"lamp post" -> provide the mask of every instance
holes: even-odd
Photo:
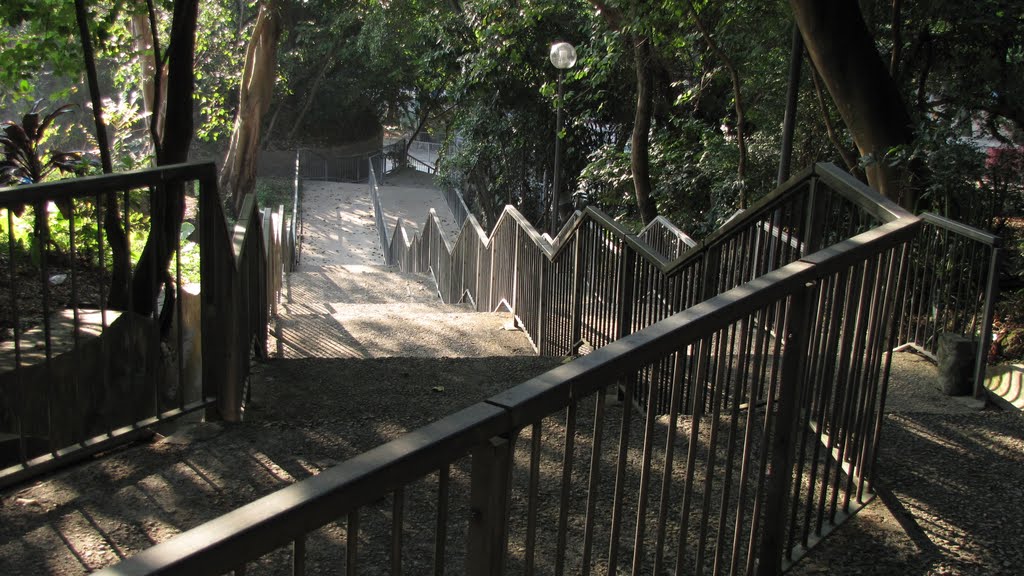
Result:
[[[553,43],[550,49],[550,61],[558,70],[556,110],[555,153],[553,171],[551,218],[551,227],[550,234],[553,238],[559,230],[560,184],[560,168],[562,115],[563,85],[564,70],[574,67],[577,58],[574,46],[566,42]]]

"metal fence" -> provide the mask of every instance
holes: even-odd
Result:
[[[985,393],[984,380],[989,348],[991,344],[994,307],[998,294],[998,270],[1001,251],[999,237],[937,215],[926,213],[921,216],[923,226],[911,249],[904,281],[905,285],[898,342],[905,346],[911,346],[934,359],[938,351],[940,337],[944,334],[952,334],[973,340],[975,344],[973,379],[975,395],[979,397]]]
[[[371,165],[378,175],[390,173],[395,169],[406,164],[405,149],[405,141],[401,140],[384,146],[380,151],[346,156],[335,155],[326,150],[302,149],[298,150],[298,175],[300,179],[309,180],[345,182],[365,182],[369,176],[369,170]]]
[[[668,260],[673,260],[681,256],[683,252],[698,245],[696,241],[663,216],[657,216],[652,222],[645,226],[637,236],[641,240],[648,244],[648,246]]]
[[[388,250],[390,261],[400,263],[405,271],[433,273],[444,302],[473,301],[478,310],[510,309],[541,355],[564,356],[601,347],[653,323],[807,255],[896,218],[897,207],[832,165],[819,165],[805,171],[673,261],[592,207],[576,215],[551,242],[539,233],[513,208],[507,206],[489,237],[469,215],[459,236],[450,247],[435,218],[428,218],[421,235],[404,242],[395,240],[408,235],[391,234]],[[633,392],[637,406],[645,406],[648,393],[657,397],[656,411],[662,415],[669,410],[668,369],[650,369]]]
[[[0,209],[4,221],[1,295],[6,332],[0,345],[0,434],[8,459],[0,465],[0,485],[7,485],[143,435],[150,425],[199,409],[214,408],[224,419],[237,419],[252,349],[265,350],[268,307],[280,285],[280,249],[280,217],[258,212],[253,194],[247,196],[233,234],[229,232],[217,191],[213,163],[169,166],[120,174],[76,179],[0,190]],[[181,206],[198,204],[199,241],[171,237],[172,253],[167,269],[152,258],[138,257],[150,226],[148,207],[158,206],[168,194],[180,194]],[[129,275],[112,279],[111,249],[104,229],[112,212],[120,217],[126,238],[133,239]],[[132,286],[141,277],[163,286],[154,302],[139,303]],[[275,227],[265,236],[261,226],[265,220]],[[114,289],[127,300],[112,303]]]
[[[409,144],[407,152],[410,163],[418,170],[433,174],[437,172],[437,166],[443,144],[441,143],[412,140]]]
[[[555,574],[699,572],[777,573],[869,499],[883,408],[898,276],[905,244],[914,237],[919,220],[820,166],[761,203],[744,222],[694,249],[724,274],[718,294],[640,329],[636,319],[618,307],[607,331],[631,331],[617,342],[196,528],[108,569],[105,574],[212,574],[249,569],[264,573],[340,570],[378,573]],[[542,289],[527,297],[523,274],[538,274],[541,285],[582,290],[583,278],[604,275],[641,311],[640,296],[660,290],[682,301],[689,297],[669,287],[684,280],[658,280],[659,255],[643,270],[637,262],[653,257],[594,213],[585,213],[538,259],[523,248],[539,243],[530,231],[501,224],[484,244],[489,251],[459,252],[473,219],[453,248],[467,268],[436,268],[440,284],[481,276],[480,269],[495,270],[486,293],[474,286],[479,302],[507,301],[547,309]],[[667,372],[668,411],[660,417],[657,396],[646,394],[641,415],[613,400],[620,387],[630,396],[654,370]],[[443,266],[454,257],[437,253],[444,241],[431,235],[429,219],[424,234],[411,242],[421,253],[398,258],[407,266]],[[826,231],[841,219],[854,233],[830,242]],[[543,334],[553,326],[539,318],[533,338],[546,346]],[[764,234],[759,222],[774,221],[782,238]],[[591,325],[585,315],[570,315],[565,325]],[[593,301],[577,299],[568,307],[584,309]],[[391,243],[405,240],[400,226]],[[504,241],[517,249],[497,250]],[[833,211],[838,204],[859,209]]]

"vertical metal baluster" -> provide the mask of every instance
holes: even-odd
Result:
[[[568,532],[568,516],[571,496],[572,472],[574,456],[576,424],[578,405],[577,401],[571,401],[566,410],[566,419],[563,460],[561,480],[561,487],[555,569],[555,574],[559,576],[564,573],[565,556]]]
[[[736,442],[740,417],[740,408],[744,383],[746,377],[748,338],[749,326],[752,322],[752,316],[741,319],[739,325],[739,349],[738,354],[734,347],[730,355],[736,359],[733,378],[730,412],[730,420],[724,476],[722,483],[722,491],[717,533],[715,539],[713,573],[717,574],[721,572],[722,547],[726,532],[735,455]],[[747,410],[747,420],[745,427],[750,428],[750,413],[756,409],[753,404],[748,403]],[[744,500],[738,499],[737,510],[742,509]],[[728,379],[723,385],[729,384]]]
[[[754,572],[754,566],[758,551],[756,544],[762,518],[762,507],[765,503],[766,478],[768,474],[767,461],[769,452],[768,448],[775,415],[779,385],[779,373],[781,341],[788,330],[787,302],[783,299],[767,307],[775,325],[775,340],[772,364],[769,374],[768,387],[766,394],[765,418],[760,440],[759,456],[755,482],[756,488],[753,497],[754,506],[751,515],[751,526],[748,543],[745,573],[750,574]]]
[[[675,452],[675,439],[678,423],[680,404],[683,396],[682,391],[686,360],[686,352],[688,348],[682,348],[675,352],[671,380],[671,397],[669,405],[668,424],[666,428],[665,451],[665,460],[662,477],[655,541],[655,553],[653,574],[664,574],[664,551],[667,529],[668,512],[671,505],[671,488],[673,481],[672,476]]]
[[[842,307],[838,314],[841,318],[837,332],[835,352],[836,359],[834,367],[830,365],[830,370],[834,370],[834,383],[833,387],[834,395],[827,421],[823,418],[819,425],[823,431],[827,424],[829,432],[825,447],[825,455],[819,497],[817,507],[816,534],[821,534],[824,527],[824,518],[829,491],[832,484],[830,480],[833,458],[833,453],[838,437],[838,430],[842,424],[839,415],[842,408],[842,399],[846,389],[846,366],[852,338],[851,316],[856,300],[856,268],[844,269],[840,276],[843,302]]]
[[[98,192],[95,199],[96,229],[98,258],[101,274],[100,286],[98,286],[101,329],[104,333],[108,327],[106,273],[106,250],[102,228],[105,216],[103,210],[103,193]],[[111,386],[108,360],[100,363],[102,376],[100,384],[102,392],[98,392],[94,383],[92,390],[94,401],[105,397]],[[104,413],[103,418],[106,431],[108,437],[112,436],[113,425],[109,415]],[[107,338],[101,338],[101,350],[105,359],[109,354]],[[98,409],[98,405],[94,405],[94,409]],[[111,191],[104,194],[112,194]]]
[[[177,361],[178,376],[177,381],[177,400],[178,408],[183,410],[186,404],[185,393],[185,365],[184,358],[185,354],[184,343],[183,300],[185,293],[182,281],[181,245],[183,241],[180,237],[175,240],[175,290],[177,294],[175,305],[175,312],[177,327],[176,333]]]
[[[874,262],[870,260],[858,264],[861,274],[860,296],[856,310],[855,343],[851,357],[849,377],[844,405],[843,421],[840,429],[842,433],[837,461],[837,466],[841,467],[846,461],[855,432],[856,418],[856,408],[860,394],[860,364],[863,354],[866,329],[865,325],[869,319],[871,294],[870,284],[875,274]],[[837,470],[832,498],[830,520],[834,525],[840,484],[840,475]],[[849,494],[852,486],[852,465],[843,490],[842,511],[848,511]]]
[[[589,576],[592,565],[591,561],[593,541],[593,533],[596,517],[596,504],[599,497],[600,469],[603,441],[606,395],[605,389],[601,389],[594,395],[595,401],[594,423],[591,461],[590,465],[588,489],[581,571],[581,576]]]
[[[683,574],[686,561],[686,544],[689,538],[689,523],[692,504],[696,461],[700,443],[699,431],[704,402],[703,398],[706,388],[704,382],[707,376],[713,338],[709,335],[699,341],[696,352],[697,360],[695,382],[691,388],[693,396],[690,413],[691,418],[683,490],[683,499],[680,512],[680,526],[677,541],[677,553],[674,574]]]
[[[56,427],[58,418],[55,407],[59,400],[56,396],[55,379],[52,373],[53,348],[51,318],[48,261],[47,255],[50,236],[48,205],[47,201],[38,202],[34,207],[40,264],[41,301],[45,360],[44,368],[46,376],[48,433],[50,453],[55,457],[57,452],[61,447],[57,443]]]
[[[729,569],[731,574],[737,574],[745,514],[744,504],[747,500],[747,494],[751,460],[753,452],[753,435],[756,428],[756,416],[758,409],[758,391],[761,387],[751,382],[746,388],[747,398],[747,420],[744,430],[740,472],[738,481],[739,487],[737,497],[738,503],[735,518]],[[754,369],[749,372],[751,378],[757,379],[764,375],[758,371],[760,343],[767,338],[767,328],[765,324],[768,308],[761,308],[752,314],[750,325],[758,328],[756,339],[747,339],[754,347],[753,361],[755,364]]]
[[[624,394],[625,398],[621,405],[622,413],[619,443],[611,521],[607,575],[612,576],[618,572],[618,551],[622,520],[623,493],[625,488],[628,456],[631,418],[632,410],[631,401],[633,390],[633,376],[627,375]]]
[[[449,498],[450,467],[446,465],[438,471],[438,507],[435,531],[434,556],[434,576],[443,576],[445,572]]]
[[[542,447],[542,422],[535,422],[531,428],[531,438],[530,467],[527,500],[527,523],[526,544],[524,564],[524,571],[526,575],[531,576],[535,569],[535,559],[538,501],[540,470],[540,455]]]
[[[648,389],[647,400],[647,408],[645,416],[643,446],[639,491],[637,499],[636,527],[634,541],[634,550],[632,566],[632,575],[636,576],[640,574],[643,559],[646,528],[647,505],[651,469],[651,463],[654,441],[654,423],[656,416],[655,405],[656,396]],[[630,410],[631,406],[624,404],[623,410]]]
[[[805,383],[803,395],[811,394],[810,405],[817,405],[818,391],[825,387],[816,376],[819,347],[822,334],[827,331],[827,314],[826,305],[829,284],[827,280],[819,283],[820,288],[817,293],[816,305],[812,311],[813,316],[811,320],[812,332],[808,336],[807,358],[804,363],[805,372],[802,376]],[[804,482],[804,466],[807,461],[808,442],[812,439],[812,431],[803,431],[799,436],[795,459],[796,471],[792,489],[789,520],[789,535],[785,548],[784,557],[790,559],[797,535],[797,523],[801,490]],[[806,418],[808,427],[813,420],[813,406],[809,406]],[[798,407],[802,413],[803,408],[808,405],[805,398],[801,398]],[[806,537],[806,525],[802,529],[802,543]],[[813,494],[814,488],[812,483],[807,489]]]
[[[292,573],[293,576],[303,576],[305,573],[305,561],[306,535],[303,535],[293,541],[292,552],[293,552]]]
[[[19,283],[16,279],[18,264],[14,247],[14,215],[12,209],[7,207],[8,253],[10,267],[8,271],[8,284],[10,288],[10,306],[13,325],[15,392],[12,398],[16,412],[16,431],[18,435],[18,457],[22,465],[26,464],[29,457],[26,442],[24,421],[26,417],[25,410],[23,372],[21,366],[22,358],[20,309],[18,305],[19,297]]]
[[[346,535],[346,572],[347,576],[356,576],[358,568],[358,559],[359,521],[359,509],[349,511]]]
[[[402,570],[403,535],[404,515],[404,504],[405,496],[403,488],[400,488],[393,493],[392,528],[391,567],[391,572],[392,576],[401,576]]]
[[[724,392],[727,384],[728,364],[727,342],[737,327],[734,323],[716,333],[716,368],[710,396],[711,425],[708,442],[708,452],[705,466],[697,551],[695,563],[695,570],[698,575],[704,573],[704,559],[707,542],[708,525],[711,513],[712,495],[712,489],[714,478],[714,472],[717,461],[717,440],[720,423]]]
[[[81,366],[81,322],[78,297],[77,258],[74,197],[67,199],[71,207],[69,222],[69,258],[70,304],[72,312],[72,337],[73,353],[76,365]],[[75,370],[72,375],[73,403],[73,417],[74,423],[69,426],[73,431],[72,435],[79,440],[84,440],[87,436],[82,399],[84,395],[80,388],[82,386],[79,371]]]

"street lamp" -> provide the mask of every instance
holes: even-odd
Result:
[[[555,159],[554,157],[551,215],[551,236],[554,237],[559,231],[560,178],[560,166],[561,144],[560,134],[562,127],[562,116],[563,82],[564,70],[571,68],[575,65],[577,58],[574,46],[566,42],[553,43],[550,49],[550,62],[559,70],[557,86],[555,144]]]

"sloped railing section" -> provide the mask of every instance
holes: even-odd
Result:
[[[420,235],[410,239],[400,221],[388,239],[388,260],[407,272],[433,273],[442,299],[447,302],[472,301],[478,310],[490,311],[503,306],[510,309],[541,355],[564,356],[598,348],[689,307],[828,246],[896,218],[899,209],[832,165],[818,165],[795,177],[702,242],[696,243],[666,222],[654,222],[638,238],[593,207],[575,215],[553,241],[538,233],[516,209],[507,206],[489,237],[470,215],[453,245],[449,243],[435,215],[429,215]],[[667,368],[646,373],[634,392],[641,407],[650,391],[658,397],[656,411],[661,414],[668,412]]]
[[[921,214],[922,227],[911,248],[904,280],[902,310],[897,339],[898,345],[912,347],[935,360],[939,350],[939,341],[944,333],[974,341],[974,361],[972,374],[975,397],[985,394],[984,380],[992,335],[994,308],[998,293],[998,275],[1002,248],[1000,239],[994,235],[934,214]]]
[[[348,572],[505,574],[510,573],[777,573],[871,498],[893,328],[899,302],[896,286],[905,250],[920,221],[828,167],[818,167],[799,176],[726,229],[670,262],[593,210],[578,214],[550,244],[508,209],[489,238],[471,220],[451,247],[429,219],[423,235],[408,240],[400,224],[391,239],[393,259],[409,269],[433,271],[446,300],[473,299],[482,310],[509,304],[542,350],[569,354],[582,340],[598,346],[593,352],[163,543],[109,570],[109,574],[177,573],[214,574],[230,570],[296,573],[345,565]],[[643,407],[641,414],[613,400],[620,388]]]
[[[246,197],[240,218],[230,233],[217,192],[213,163],[176,165],[112,175],[76,179],[0,190],[0,212],[4,219],[3,297],[8,331],[0,345],[0,434],[5,460],[0,467],[0,486],[14,483],[75,458],[81,458],[143,435],[149,426],[206,407],[226,419],[240,418],[242,392],[253,350],[265,354],[268,312],[281,286],[283,236],[281,229],[282,212],[258,211],[253,194]],[[127,302],[111,306],[111,262],[103,225],[109,209],[118,211],[129,238],[145,238],[149,228],[147,211],[175,186],[184,191],[183,204],[198,208],[199,243],[188,239],[188,229],[172,240],[170,268],[159,270],[133,259],[129,276],[123,279]],[[156,278],[164,287],[146,314],[138,313],[130,285],[139,273]],[[22,238],[17,230],[25,225],[33,232]],[[26,243],[50,246],[50,250],[31,249]],[[173,309],[169,324],[160,314]],[[61,215],[48,206],[63,206]],[[173,296],[175,307],[164,307]]]

